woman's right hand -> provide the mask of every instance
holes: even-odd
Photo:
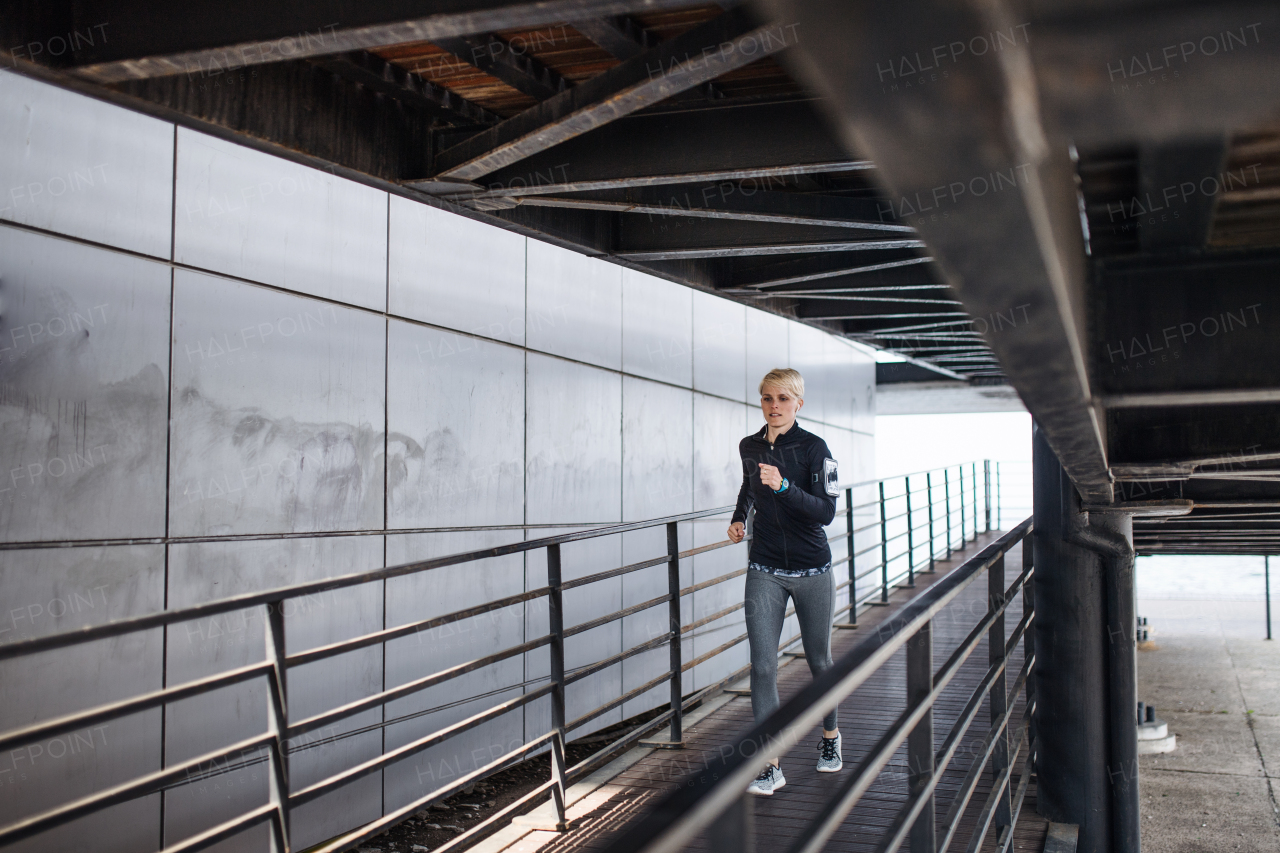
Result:
[[[734,543],[739,543],[745,538],[745,524],[742,522],[735,522],[729,526],[727,533],[730,540]]]

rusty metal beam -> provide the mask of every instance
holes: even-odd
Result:
[[[761,26],[753,16],[737,8],[668,41],[605,72],[437,155],[437,177],[473,181],[567,141],[795,44],[795,30],[784,23]]]
[[[437,39],[434,44],[452,53],[463,61],[525,94],[542,101],[550,98],[570,88],[572,84],[552,69],[527,54],[514,52],[508,43],[491,34],[479,36],[465,36]]]
[[[40,19],[32,22],[29,8],[0,12],[0,59],[12,63],[26,61],[73,71],[81,78],[104,84],[181,74],[202,74],[402,43],[428,41],[520,27],[534,28],[586,17],[627,14],[700,5],[689,0],[442,0],[427,5],[418,0],[383,0],[374,4],[357,0],[317,0],[307,3],[269,3],[258,0],[193,0],[180,4],[138,3],[131,0],[97,0],[91,4],[49,0],[41,8]],[[61,40],[64,50],[56,55],[50,47]],[[64,48],[71,36],[71,49]]]
[[[411,104],[454,124],[492,125],[502,121],[500,116],[448,90],[366,51],[355,51],[347,53],[316,58],[308,61],[347,80],[397,100]]]
[[[916,240],[892,240],[878,241],[856,240],[821,242],[759,244],[735,246],[707,246],[680,248],[675,247],[640,250],[625,250],[614,253],[617,258],[634,261],[674,260],[679,259],[744,257],[766,255],[801,254],[836,252],[853,252],[920,247],[924,244]]]

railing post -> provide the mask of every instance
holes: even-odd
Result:
[[[915,584],[914,577],[914,538],[912,522],[912,504],[910,479],[908,475],[905,479],[906,512],[907,528],[907,549],[908,571],[908,586],[914,588]]]
[[[881,603],[887,603],[889,598],[888,569],[887,520],[884,482],[882,479],[879,483],[879,504],[881,536],[881,558],[882,580]]]
[[[995,503],[996,525],[997,530],[1002,529],[1002,515],[1001,511],[1002,501],[1000,483],[1000,464],[998,460],[995,464]]]
[[[946,546],[947,558],[949,561],[953,553],[952,544],[952,523],[951,500],[949,484],[949,468],[945,468],[943,472],[944,474],[944,489],[946,528]]]
[[[668,557],[668,578],[670,599],[669,606],[670,630],[672,634],[670,645],[670,699],[672,716],[670,726],[670,743],[672,747],[682,744],[682,666],[681,643],[681,581],[679,567],[679,542],[677,522],[670,522],[666,525]]]
[[[977,474],[976,462],[971,463],[971,480],[972,498],[971,505],[973,509],[973,541],[976,542],[979,536],[978,523],[978,497]]]
[[[963,465],[958,465],[960,509],[960,524],[959,529],[960,535],[960,548],[963,549],[967,541],[967,521],[966,506],[965,483]]]
[[[1269,568],[1269,555],[1264,557],[1265,602],[1266,618],[1266,639],[1271,641],[1272,637],[1271,602]]]
[[[908,639],[906,668],[908,709],[925,700],[933,689],[933,661],[932,622],[926,622],[912,638]],[[908,737],[908,793],[912,797],[930,783],[935,771],[935,753],[932,708],[923,715]],[[912,853],[936,853],[934,798],[931,794],[909,832],[909,848]]]
[[[751,853],[754,849],[753,803],[754,795],[743,793],[736,797],[732,804],[712,822],[706,834],[712,853]]]
[[[992,528],[992,481],[991,460],[984,460],[984,495],[985,517],[985,528],[986,532],[990,532]]]
[[[1022,605],[1024,618],[1027,613],[1035,614],[1034,583],[1034,575],[1022,584]],[[1032,535],[1022,538],[1022,569],[1024,573],[1033,566],[1034,552]],[[1035,618],[1033,614],[1031,625],[1024,633],[1024,660],[1031,660],[1035,654]],[[1034,662],[1029,670],[1025,686],[1026,705],[1034,704],[1036,691],[1035,686],[1036,670]],[[1031,755],[1035,753],[1037,741],[1037,721],[1038,715],[1033,709],[1028,726],[1028,742]]]
[[[564,642],[562,579],[560,545],[554,544],[547,547],[547,574],[549,614],[550,654],[550,676],[553,687],[551,694],[551,726],[555,733],[551,743],[551,767],[554,784],[552,794],[555,812],[554,830],[562,831],[568,828],[566,816],[566,799],[565,720]]]
[[[934,510],[931,472],[926,473],[926,484],[928,511],[929,558],[929,567],[928,571],[932,573],[936,571],[935,561],[936,557],[934,518]]]
[[[994,666],[1003,662],[1005,657],[1006,631],[1005,611],[1001,609],[1004,605],[1005,583],[1005,562],[1002,554],[988,569],[989,579],[988,590],[989,608],[988,615],[1000,611],[988,632],[989,664]],[[1007,672],[1003,671],[994,679],[989,691],[990,719],[993,725],[1005,712],[1008,706],[1007,683]],[[991,754],[991,769],[993,781],[1009,766],[1009,736],[1012,725],[1007,725],[998,737]],[[993,816],[997,839],[1001,839],[1001,829],[1011,825],[1010,785],[1006,785],[994,811]]]
[[[848,566],[849,586],[849,605],[848,624],[857,625],[857,603],[854,531],[853,488],[845,489]]]
[[[288,853],[291,849],[290,836],[289,787],[289,761],[286,746],[288,726],[286,642],[283,600],[268,602],[265,638],[267,660],[272,666],[268,691],[268,732],[275,738],[268,747],[269,780],[268,785],[269,802],[276,808],[276,816],[272,823],[272,848],[275,853]]]

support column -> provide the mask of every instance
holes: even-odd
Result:
[[[1078,853],[1111,853],[1111,792],[1107,769],[1109,744],[1107,662],[1106,586],[1101,556],[1065,540],[1064,518],[1079,511],[1078,495],[1037,426],[1033,434],[1034,482],[1035,634],[1037,693],[1035,718],[1039,744],[1036,764],[1038,813],[1052,821],[1080,825]]]

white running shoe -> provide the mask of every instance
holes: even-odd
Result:
[[[780,768],[770,763],[765,768],[750,784],[747,789],[747,793],[763,796],[769,796],[786,785],[786,781]]]
[[[842,768],[842,736],[838,733],[835,738],[822,737],[818,745],[820,756],[816,766],[818,772],[831,773],[839,772]]]

